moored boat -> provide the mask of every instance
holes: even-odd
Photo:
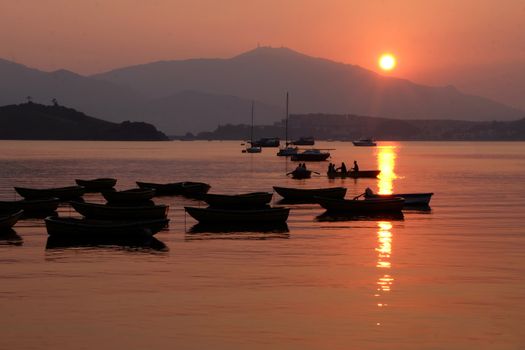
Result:
[[[128,207],[122,206],[114,206],[102,204],[79,202],[70,202],[71,206],[79,213],[85,217],[91,219],[118,220],[135,220],[158,219],[162,219],[167,217],[169,206],[165,205],[139,206],[132,206]]]
[[[48,198],[46,199],[28,199],[12,201],[0,201],[0,212],[10,211],[14,211],[23,210],[25,215],[37,214],[44,213],[50,213],[56,211],[60,202],[59,198]]]
[[[137,189],[132,189],[120,191],[106,191],[102,192],[103,197],[107,200],[108,203],[137,203],[144,202],[150,200],[154,197],[155,193],[155,189],[143,189],[139,188]]]
[[[212,207],[238,207],[242,208],[251,207],[262,207],[268,204],[272,200],[273,193],[267,192],[255,192],[251,193],[239,194],[234,195],[214,194],[206,194],[203,199],[206,203]]]
[[[290,200],[309,201],[313,201],[314,197],[337,198],[341,199],[345,196],[347,189],[343,187],[321,188],[304,189],[302,188],[290,188],[273,186],[274,190],[285,199]]]
[[[15,190],[18,194],[26,199],[41,199],[58,198],[63,201],[74,199],[82,197],[85,192],[85,188],[81,186],[70,186],[68,187],[51,188],[43,189],[39,189],[20,187],[15,187]]]
[[[281,223],[286,222],[289,214],[289,208],[276,208],[254,209],[233,210],[231,209],[200,208],[193,207],[185,207],[186,212],[196,220],[202,223],[225,223],[229,224],[240,223]]]
[[[353,145],[356,146],[367,146],[372,147],[377,145],[377,144],[373,139],[369,138],[365,139],[363,139],[352,141]]]
[[[18,221],[23,215],[23,210],[19,210],[19,211],[8,213],[0,214],[0,231],[7,231],[11,229]]]
[[[404,198],[405,202],[404,201],[405,206],[420,205],[422,206],[429,205],[433,193],[406,193],[384,194],[380,194],[374,193],[369,187],[365,191],[365,198],[368,199],[380,198],[385,199],[389,198],[400,197]]]
[[[112,189],[116,184],[117,180],[113,178],[98,178],[96,179],[88,180],[78,179],[74,180],[79,186],[83,186],[87,192],[100,192],[106,190]]]
[[[377,176],[382,172],[379,170],[361,170],[357,171],[349,170],[351,171],[343,172],[338,171],[336,172],[327,172],[328,179],[329,178],[377,178]]]
[[[322,152],[321,150],[317,149],[309,149],[291,156],[291,160],[294,161],[323,161],[327,160],[330,156],[330,152]]]
[[[200,198],[203,196],[210,190],[211,186],[208,184],[200,182],[183,182],[181,187],[182,193],[182,195],[192,198]]]
[[[155,196],[170,195],[178,195],[182,194],[182,184],[185,182],[167,183],[163,184],[157,183],[143,182],[137,181],[136,183],[139,188],[144,189],[155,189]]]
[[[310,145],[314,145],[315,143],[315,141],[313,137],[300,137],[298,140],[292,141],[292,144],[295,145],[299,145],[303,146]]]
[[[291,156],[296,155],[299,151],[300,150],[296,147],[292,147],[288,146],[285,148],[280,149],[277,153],[277,156]]]
[[[96,220],[71,218],[57,217],[46,217],[45,222],[47,231],[49,236],[65,237],[69,237],[73,238],[77,237],[94,238],[119,238],[126,239],[136,237],[150,236],[155,234],[167,226],[169,219],[164,219],[129,221],[118,221]]]
[[[280,143],[280,139],[278,138],[262,138],[258,140],[251,142],[251,146],[254,147],[279,147]]]
[[[356,213],[375,213],[400,212],[403,208],[404,202],[404,198],[374,199],[363,200],[353,199],[337,199],[320,197],[316,197],[315,200],[324,208],[329,211],[337,212]]]

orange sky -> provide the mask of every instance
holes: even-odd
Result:
[[[377,70],[377,57],[381,52],[390,51],[398,56],[398,67],[392,74],[422,83],[440,85],[453,84],[464,90],[485,95],[518,106],[525,90],[525,0],[519,0],[369,0],[365,1],[337,0],[127,0],[0,0],[0,57],[45,70],[64,68],[85,74],[99,72],[122,66],[153,61],[197,57],[229,57],[255,47],[258,42],[262,45],[285,46],[310,55],[324,57]]]

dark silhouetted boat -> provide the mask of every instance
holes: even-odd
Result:
[[[0,212],[5,212],[7,211],[12,212],[20,210],[24,210],[24,216],[35,214],[48,214],[56,211],[60,202],[59,198],[50,198],[46,199],[28,199],[13,201],[0,201]]]
[[[46,243],[46,249],[86,248],[94,248],[99,247],[108,248],[112,247],[122,249],[130,248],[134,251],[144,249],[165,252],[170,250],[165,243],[152,236],[142,235],[131,237],[104,237],[98,236],[94,237],[84,236],[57,236],[49,236]]]
[[[217,208],[231,207],[240,208],[244,208],[263,207],[269,203],[272,199],[273,193],[267,192],[254,192],[252,193],[238,194],[234,195],[214,194],[207,194],[202,198],[206,203],[212,207]]]
[[[377,145],[375,141],[373,139],[369,138],[365,139],[363,139],[352,141],[353,145],[356,146],[367,147],[365,146],[372,147]]]
[[[329,178],[377,178],[381,171],[379,170],[363,170],[355,171],[349,170],[351,171],[343,172],[338,171],[336,172],[327,172],[328,179]]]
[[[81,186],[71,186],[67,187],[53,188],[42,189],[38,189],[19,187],[15,187],[15,189],[18,194],[26,199],[41,199],[58,198],[62,201],[70,200],[75,199],[82,197],[85,192],[85,188]]]
[[[23,210],[20,210],[15,212],[7,213],[0,214],[0,231],[7,231],[11,229],[18,221],[23,215]]]
[[[135,237],[152,236],[167,226],[169,219],[125,221],[118,221],[98,220],[56,217],[48,217],[44,219],[49,236],[66,237],[74,238],[79,237],[97,239],[116,238],[127,239]]]
[[[279,147],[280,143],[280,139],[278,138],[262,138],[258,140],[251,142],[251,146],[254,147]]]
[[[297,140],[293,141],[292,142],[293,145],[302,146],[310,146],[315,144],[315,141],[313,137],[302,137]]]
[[[428,206],[432,197],[433,193],[406,193],[384,194],[378,194],[374,193],[371,189],[367,188],[365,192],[365,198],[370,199],[379,198],[386,199],[398,197],[402,197],[405,201],[405,206]]]
[[[158,183],[142,182],[137,181],[136,183],[139,188],[146,189],[155,189],[155,196],[172,195],[182,195],[182,184],[185,182],[168,183],[162,184]]]
[[[315,201],[313,197],[321,197],[341,199],[345,196],[347,189],[343,187],[321,188],[306,189],[300,188],[290,188],[273,186],[274,190],[286,200],[301,201]]]
[[[291,156],[291,160],[294,161],[323,161],[327,160],[330,156],[330,152],[324,152],[318,149],[309,149],[302,152],[297,153]]]
[[[306,179],[311,178],[312,171],[304,168],[298,168],[293,171],[287,174],[288,175],[292,175],[292,178],[297,179]]]
[[[355,213],[351,213],[332,211],[326,211],[322,214],[317,216],[315,221],[324,222],[331,222],[354,221],[400,221],[404,220],[404,214],[401,212],[387,212],[383,213],[381,212],[365,213],[359,212]]]
[[[183,182],[182,185],[182,195],[192,198],[201,198],[210,190],[211,186],[208,184],[200,182]]]
[[[85,188],[86,192],[100,192],[112,189],[116,184],[118,180],[111,178],[99,178],[95,179],[89,180],[76,179],[76,184]]]
[[[132,206],[128,207],[124,206],[114,206],[102,204],[79,202],[73,202],[70,203],[76,211],[85,217],[91,219],[120,220],[135,220],[158,219],[166,218],[168,214],[169,206],[165,205],[137,206]]]
[[[403,209],[404,202],[404,198],[378,199],[359,200],[357,199],[337,199],[321,197],[316,197],[315,200],[324,208],[328,211],[336,212],[355,213],[376,213],[399,212]]]
[[[10,245],[19,246],[23,245],[23,241],[22,237],[17,234],[16,231],[11,228],[9,228],[2,230],[0,228],[0,245]]]
[[[186,212],[196,220],[202,223],[225,223],[230,224],[247,223],[251,223],[255,224],[260,223],[281,223],[286,222],[289,214],[289,208],[276,208],[254,209],[233,210],[231,209],[200,208],[192,207],[185,207]]]
[[[221,233],[225,234],[230,233],[288,233],[289,231],[288,225],[284,222],[270,223],[260,223],[260,222],[255,225],[250,223],[225,224],[221,224],[213,223],[214,224],[199,223],[190,228],[190,230],[186,233],[212,233],[216,234]],[[262,239],[259,235],[257,239]],[[240,239],[238,236],[236,239]]]
[[[108,203],[116,203],[120,204],[127,203],[133,204],[135,203],[139,203],[151,200],[155,194],[155,190],[149,188],[143,189],[139,188],[137,189],[132,189],[120,191],[106,191],[102,192],[103,197],[107,200]]]

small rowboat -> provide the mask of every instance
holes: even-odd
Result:
[[[292,155],[291,158],[292,161],[323,161],[327,160],[330,156],[330,152],[321,152],[320,150],[316,149],[310,149],[303,152]]]
[[[46,243],[46,249],[84,248],[87,247],[102,247],[107,248],[112,246],[122,248],[132,248],[134,251],[136,248],[143,249],[149,249],[157,251],[170,251],[166,244],[152,236],[141,236],[121,238],[117,237],[95,237],[77,236],[73,237],[55,236],[49,236]]]
[[[346,173],[338,172],[327,172],[328,179],[329,178],[375,178],[379,175],[381,171],[379,170],[360,170],[358,171],[347,171]]]
[[[365,192],[365,199],[372,199],[377,198],[386,199],[391,198],[400,197],[404,198],[405,202],[404,201],[405,206],[415,205],[428,206],[433,193],[407,193],[385,194],[377,194],[368,189]]]
[[[404,198],[378,199],[359,200],[355,199],[351,200],[316,197],[317,202],[328,211],[336,212],[355,213],[377,213],[400,212],[403,208],[404,202]]]
[[[5,214],[0,214],[0,231],[7,231],[11,229],[18,221],[23,215],[23,210],[19,210],[19,211],[13,213]]]
[[[101,204],[78,202],[71,202],[72,207],[79,213],[85,217],[91,219],[118,220],[140,220],[159,219],[163,219],[167,217],[169,206],[165,205],[141,206],[133,206],[129,207],[119,206],[112,206]]]
[[[25,215],[46,213],[48,214],[53,212],[57,210],[60,200],[57,198],[51,198],[47,199],[36,199],[28,200],[6,201],[0,201],[0,212],[10,211],[14,211],[23,210]]]
[[[170,195],[182,195],[182,185],[184,182],[171,183],[161,184],[157,183],[141,182],[137,181],[136,183],[139,188],[146,189],[155,189],[155,196]]]
[[[246,223],[285,223],[289,215],[289,208],[273,208],[257,209],[239,210],[223,209],[207,208],[185,207],[186,212],[195,219],[202,223],[219,223],[223,224]]]
[[[111,189],[116,185],[117,181],[116,179],[110,178],[97,178],[99,179],[87,180],[77,179],[75,180],[77,184],[77,185],[85,187],[86,192],[99,192]]]
[[[263,207],[269,203],[272,199],[273,193],[267,192],[252,192],[254,193],[249,193],[233,195],[213,194],[206,194],[203,199],[206,203],[212,207],[218,208],[225,207],[237,207],[241,208],[252,207]]]
[[[137,221],[113,221],[55,217],[48,217],[44,219],[49,236],[66,237],[75,238],[80,237],[97,239],[102,238],[114,238],[129,239],[135,237],[151,236],[157,233],[165,227],[166,227],[169,221],[168,219],[145,220]]]
[[[206,194],[209,190],[211,187],[210,185],[205,183],[199,182],[183,182],[182,185],[182,194],[187,197],[194,198],[200,198]]]
[[[343,187],[323,188],[306,189],[290,188],[281,187],[273,186],[274,190],[285,199],[289,200],[312,201],[314,200],[314,197],[337,198],[341,199],[345,196],[347,189]]]
[[[70,186],[68,187],[53,188],[43,189],[36,189],[19,187],[15,187],[15,189],[18,194],[26,199],[41,199],[58,198],[62,201],[65,201],[82,197],[85,191],[84,187],[80,186]]]
[[[132,189],[121,191],[108,191],[102,192],[103,197],[106,199],[108,203],[128,203],[132,204],[135,203],[139,203],[151,200],[155,194],[155,190],[151,189],[142,189]]]
[[[311,178],[311,175],[312,171],[307,169],[302,168],[298,168],[288,174],[291,174],[293,179],[306,179]]]

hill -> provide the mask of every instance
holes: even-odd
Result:
[[[57,105],[49,106],[33,103],[26,103],[18,105],[9,105],[0,107],[0,139],[62,140],[119,140],[142,141],[158,141],[167,140],[166,136],[150,124],[139,122],[125,122],[118,124],[90,117],[73,109]]]

